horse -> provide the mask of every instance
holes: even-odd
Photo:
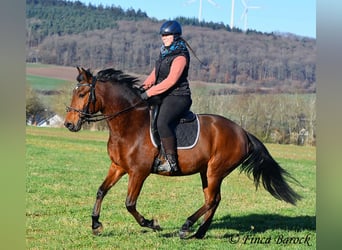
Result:
[[[73,90],[70,106],[66,107],[65,127],[73,132],[79,131],[84,123],[106,120],[109,130],[109,137],[107,145],[108,154],[111,161],[107,176],[97,190],[95,203],[92,212],[92,231],[94,235],[100,235],[103,231],[103,224],[99,221],[102,202],[106,194],[119,180],[123,175],[128,174],[128,189],[125,204],[127,210],[133,216],[140,226],[156,230],[162,230],[156,219],[146,219],[136,210],[136,203],[145,180],[152,172],[152,166],[160,151],[152,144],[150,136],[150,105],[140,97],[139,80],[119,70],[110,68],[99,71],[95,76],[87,69],[77,67],[78,73],[76,86]],[[178,150],[178,159],[180,171],[175,173],[163,172],[157,174],[168,176],[185,176],[200,173],[205,202],[199,209],[186,219],[179,231],[180,239],[191,238],[202,239],[209,228],[221,200],[221,194],[220,190],[223,179],[238,167],[252,179],[257,189],[260,184],[275,198],[286,202],[295,205],[302,197],[291,188],[289,181],[295,179],[273,159],[263,143],[253,135],[232,121],[222,116],[211,114],[198,114],[198,118],[201,128],[198,141],[194,147],[190,149]],[[190,236],[191,228],[195,222],[203,216],[203,221],[194,234]]]

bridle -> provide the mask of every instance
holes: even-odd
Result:
[[[124,109],[113,114],[107,114],[109,115],[104,114],[90,113],[89,108],[92,103],[94,107],[96,102],[95,88],[97,80],[97,78],[93,76],[92,83],[82,83],[78,82],[76,86],[76,89],[80,87],[90,87],[89,96],[87,104],[84,108],[83,110],[77,109],[66,105],[66,112],[69,112],[74,111],[78,113],[79,113],[81,120],[82,123],[86,122],[90,123],[91,122],[96,122],[104,120],[110,120],[122,114],[134,109],[143,104],[147,106],[148,106],[146,101],[142,100],[141,100],[135,104]]]

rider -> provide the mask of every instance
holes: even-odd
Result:
[[[160,54],[153,70],[144,82],[143,87],[146,91],[142,93],[142,98],[145,100],[153,96],[158,96],[161,100],[159,114],[157,118],[157,126],[162,146],[166,155],[167,162],[166,162],[158,168],[162,170],[168,162],[172,172],[178,172],[177,147],[175,132],[175,127],[182,115],[188,112],[192,103],[191,94],[189,83],[187,79],[189,70],[190,56],[185,40],[181,37],[182,33],[181,25],[176,21],[168,21],[163,23],[160,29],[160,33],[163,44],[160,50]]]

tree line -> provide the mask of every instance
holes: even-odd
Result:
[[[151,71],[158,55],[161,42],[158,32],[163,20],[150,19],[143,11],[131,9],[125,10],[119,7],[85,5],[79,2],[73,2],[53,0],[27,0],[27,61],[70,66],[80,65],[97,69],[111,67],[139,74],[146,74]],[[316,80],[316,40],[291,34],[264,33],[250,30],[244,33],[239,30],[231,30],[228,25],[206,22],[199,22],[194,18],[180,17],[176,19],[183,25],[183,36],[195,51],[197,56],[202,60],[207,67],[202,67],[200,63],[192,56],[190,75],[190,80],[247,85],[253,84],[260,87],[276,87],[283,90],[288,88],[314,92]]]

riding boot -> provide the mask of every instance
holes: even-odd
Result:
[[[176,141],[174,137],[169,137],[165,138],[161,138],[161,143],[165,153],[166,157],[166,161],[165,161],[160,165],[158,167],[158,172],[171,172],[171,173],[179,171],[177,158]]]
[[[160,143],[161,145],[160,138],[157,128],[157,117],[159,113],[160,106],[158,105],[151,105],[150,108],[150,118],[151,116],[150,122],[151,132],[156,145],[160,148]]]

